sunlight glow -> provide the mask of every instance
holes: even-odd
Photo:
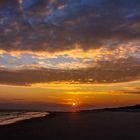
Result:
[[[75,104],[73,101],[72,106],[76,106],[76,102]]]

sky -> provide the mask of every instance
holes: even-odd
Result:
[[[72,110],[72,103],[76,103],[77,109],[83,109],[98,108],[120,106],[131,105],[140,103],[140,19],[140,1],[138,0],[82,0],[0,0],[0,109],[35,109],[58,110]]]

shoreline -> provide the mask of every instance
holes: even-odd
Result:
[[[43,117],[37,118],[33,118],[31,119],[18,122],[8,125],[0,126],[0,137],[3,139],[9,139],[14,138],[12,139],[38,138],[54,140],[87,140],[85,139],[94,140],[102,140],[106,138],[106,139],[111,140],[139,140],[140,136],[139,129],[140,131],[140,112],[121,112],[101,111],[96,111],[92,112],[54,112],[50,113],[50,115]]]
[[[16,123],[19,123],[20,122],[34,119],[39,118],[39,119],[44,118],[50,116],[58,115],[62,114],[66,114],[79,113],[82,115],[84,113],[98,113],[109,112],[107,113],[111,112],[114,113],[112,112],[116,113],[114,112],[118,113],[116,112],[120,113],[118,112],[126,113],[124,112],[128,113],[127,112],[133,113],[137,113],[139,112],[140,114],[140,108],[132,108],[136,106],[131,106],[129,107],[125,107],[115,108],[111,108],[95,109],[87,110],[67,111],[62,112],[64,111],[31,111],[27,110],[29,111],[22,110],[16,111],[10,110],[12,111],[8,110],[10,111],[2,110],[0,110],[0,112],[19,112],[19,114],[23,113],[27,114],[25,113],[29,114],[27,113],[37,113],[32,115],[33,116],[27,116],[20,118],[20,116],[16,117],[18,118],[13,118],[13,120],[10,120],[6,119],[10,122],[6,122],[2,124],[1,123],[0,121],[0,127],[3,126],[8,125],[12,125]],[[135,105],[139,107],[140,107],[139,105]]]
[[[4,111],[6,112],[2,112],[1,111],[2,115],[0,113],[0,126],[9,125],[19,122],[32,119],[35,118],[39,118],[44,117],[50,114],[48,113],[50,112],[32,112],[34,111],[30,112],[8,112]]]

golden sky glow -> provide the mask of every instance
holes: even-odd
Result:
[[[139,87],[140,82],[138,81],[133,81],[135,82],[131,82],[112,84],[77,84],[61,83],[39,84],[35,84],[31,86],[7,86],[1,85],[0,87],[1,95],[0,93],[1,104],[7,103],[8,104],[7,108],[12,104],[14,107],[14,104],[20,108],[23,104],[30,105],[35,109],[36,105],[38,109],[43,108],[50,108],[54,110],[55,110],[56,107],[59,110],[63,109],[61,108],[70,109],[72,104],[74,103],[78,105],[78,108],[84,109],[85,108],[97,108],[114,106],[138,104],[140,100]]]

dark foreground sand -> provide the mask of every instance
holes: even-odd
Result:
[[[54,113],[51,115],[47,117],[28,120],[20,122],[7,126],[0,126],[0,138],[1,140],[8,139],[12,140],[31,139],[36,139],[40,140],[44,139],[49,140],[140,140],[140,112],[100,112],[96,111],[94,112],[70,113]]]

